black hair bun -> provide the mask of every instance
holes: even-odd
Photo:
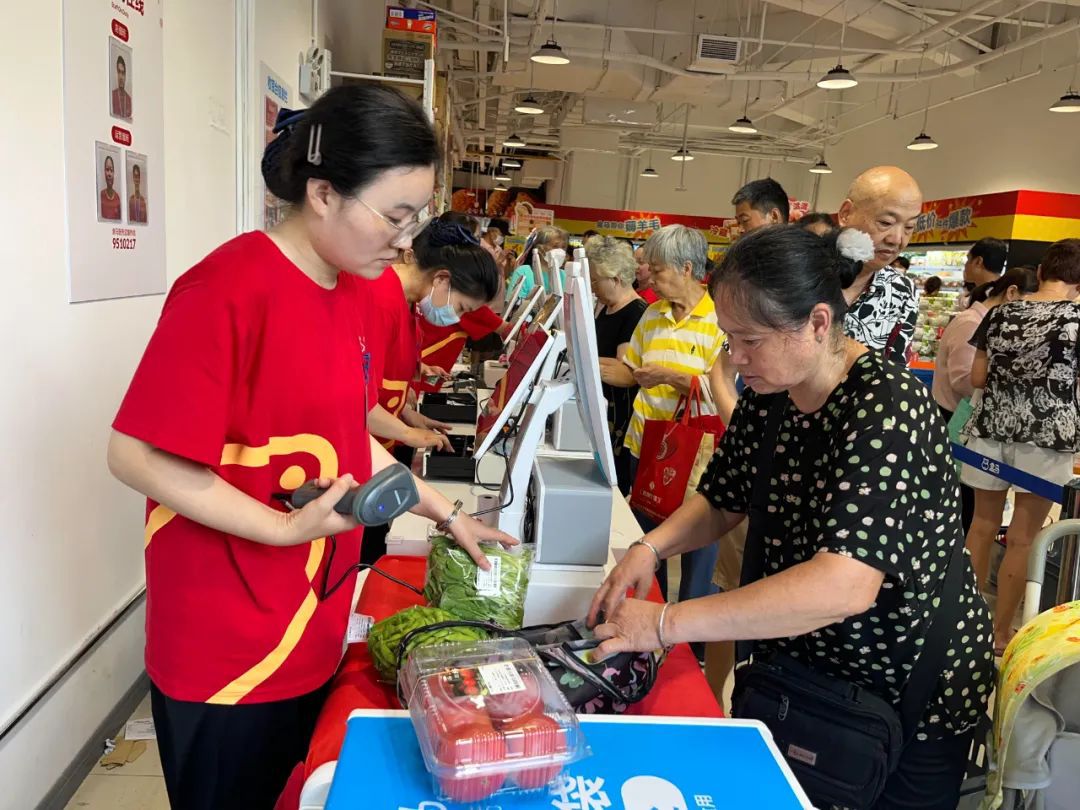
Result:
[[[479,241],[473,233],[460,224],[447,222],[436,218],[425,229],[430,247],[439,248],[454,246],[470,245],[479,246]]]

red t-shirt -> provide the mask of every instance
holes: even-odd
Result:
[[[659,300],[658,296],[652,288],[648,288],[638,292],[639,296],[649,304],[654,303]]]
[[[405,406],[408,390],[418,371],[420,349],[414,311],[407,301],[398,275],[389,266],[377,280],[359,280],[364,306],[370,310],[370,347],[373,358],[373,377],[378,387],[378,403],[392,415],[399,416]],[[396,443],[388,440],[381,443],[389,450]]]
[[[444,327],[434,326],[421,317],[417,319],[420,331],[421,359],[423,363],[450,371],[461,355],[467,339],[477,340],[494,332],[502,326],[505,321],[485,305],[474,311],[463,314],[458,324]],[[442,382],[432,385],[420,380],[418,390],[428,392],[437,391],[441,388]]]
[[[371,458],[365,408],[375,392],[363,384],[368,353],[357,279],[342,272],[334,290],[322,289],[290,262],[264,233],[248,233],[227,242],[178,279],[168,295],[161,316],[113,425],[116,430],[203,465],[259,502],[280,508],[271,495],[296,488],[310,478],[352,473],[359,482],[370,478]],[[146,669],[158,688],[176,700],[221,704],[256,703],[292,698],[313,691],[333,676],[343,651],[353,588],[352,578],[325,602],[320,599],[330,545],[323,539],[291,547],[273,547],[213,530],[148,500],[144,539],[147,584]],[[360,530],[338,535],[329,584],[359,559]]]

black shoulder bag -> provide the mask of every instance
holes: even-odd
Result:
[[[948,641],[957,623],[963,583],[963,544],[956,544],[949,561],[938,607],[917,662],[902,692],[898,707],[860,686],[820,673],[786,655],[774,654],[737,667],[733,705],[733,716],[764,722],[798,780],[816,807],[861,810],[872,808],[899,762],[904,747],[912,740],[943,668]],[[778,432],[789,400],[786,394],[778,394],[771,403],[763,442],[757,455],[741,584],[745,586],[764,575],[768,495]],[[750,658],[754,642],[738,642],[737,658],[741,663]]]

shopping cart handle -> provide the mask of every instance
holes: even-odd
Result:
[[[1054,523],[1040,531],[1033,540],[1028,562],[1027,579],[1023,612],[1023,623],[1026,624],[1038,614],[1041,597],[1041,592],[1045,577],[1046,561],[1050,544],[1057,539],[1073,535],[1080,535],[1080,519],[1066,519]]]

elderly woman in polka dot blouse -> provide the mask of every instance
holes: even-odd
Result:
[[[921,651],[943,587],[946,560],[963,540],[958,489],[945,428],[927,389],[906,370],[842,334],[846,305],[842,290],[857,273],[868,237],[850,229],[823,239],[796,228],[771,228],[746,236],[733,247],[710,283],[719,323],[729,338],[731,359],[748,386],[695,497],[627,553],[597,593],[590,614],[604,656],[626,650],[643,651],[678,642],[753,640],[756,656],[778,651],[821,673],[863,687],[895,705]],[[876,808],[955,808],[974,729],[992,690],[993,662],[990,619],[965,554],[961,616],[935,691]],[[742,521],[750,508],[758,449],[773,405],[783,410],[768,484],[763,577],[736,590],[666,606],[626,597],[627,589],[647,593],[659,560],[707,546]]]

